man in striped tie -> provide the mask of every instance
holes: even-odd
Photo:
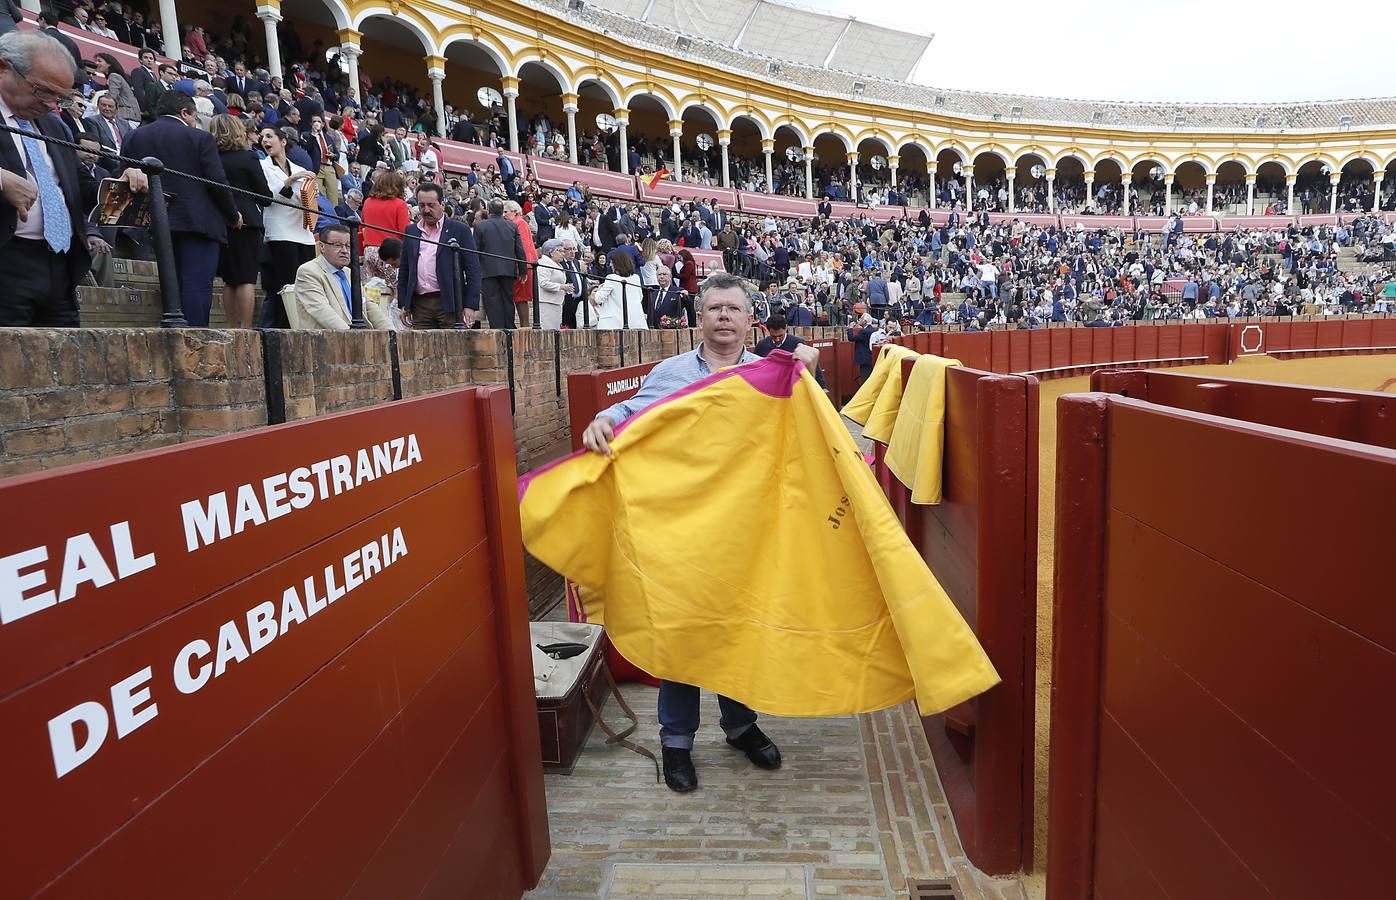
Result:
[[[0,37],[0,122],[16,131],[0,131],[0,251],[7,261],[0,269],[0,326],[76,327],[80,324],[76,288],[90,267],[90,250],[110,250],[94,226],[87,224],[80,208],[85,176],[72,149],[44,142],[39,136],[68,139],[66,128],[52,113],[61,99],[71,93],[76,71],[72,57],[60,42],[40,31],[13,31]]]

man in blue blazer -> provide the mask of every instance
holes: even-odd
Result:
[[[445,217],[443,190],[439,185],[427,182],[420,185],[416,194],[420,216],[419,221],[408,226],[398,274],[398,295],[405,322],[415,329],[443,329],[456,327],[458,322],[468,326],[474,323],[480,304],[480,267],[473,233],[467,224]],[[455,241],[465,252],[458,252],[421,241],[423,237],[445,244]],[[463,271],[464,297],[457,294],[457,272]]]
[[[194,98],[173,89],[162,94],[157,102],[155,119],[132,132],[123,142],[123,156],[138,158],[153,156],[162,160],[166,168],[161,187],[174,198],[169,202],[168,213],[185,319],[191,327],[207,327],[212,300],[212,284],[229,227],[240,227],[242,222],[229,190],[183,177],[184,173],[222,185],[228,182],[213,136],[199,128]]]

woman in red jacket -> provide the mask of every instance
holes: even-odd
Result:
[[[410,213],[404,198],[405,183],[402,173],[397,170],[387,170],[379,173],[374,177],[368,198],[364,202],[360,212],[363,225],[361,230],[363,247],[379,247],[385,238],[400,236],[380,229],[388,229],[392,232],[402,233],[410,223]]]
[[[532,231],[523,215],[520,204],[514,201],[506,201],[504,215],[507,220],[512,220],[519,231],[525,257],[528,262],[525,274],[515,282],[514,297],[519,323],[525,328],[532,322],[532,294],[535,275],[535,265],[538,259],[538,255]]]
[[[680,271],[673,273],[682,290],[695,297],[699,290],[697,264],[690,250],[686,248],[678,249],[676,265]]]

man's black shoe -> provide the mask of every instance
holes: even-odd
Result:
[[[662,752],[665,783],[671,790],[681,793],[692,792],[698,785],[695,769],[692,762],[690,749],[663,747]]]
[[[726,743],[745,753],[750,761],[759,768],[770,770],[778,769],[781,765],[781,756],[779,748],[754,724],[735,739],[728,738]]]

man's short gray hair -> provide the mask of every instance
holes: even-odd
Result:
[[[554,238],[545,241],[540,249],[542,254],[550,257],[553,253],[563,249],[563,239]]]
[[[719,272],[710,275],[704,280],[701,286],[697,305],[699,312],[703,309],[706,296],[712,291],[730,289],[735,288],[741,290],[745,298],[748,311],[752,309],[752,300],[750,288],[746,280],[739,276],[725,272]]]
[[[3,59],[22,76],[27,76],[33,69],[36,59],[41,55],[52,56],[65,62],[70,73],[70,81],[76,78],[77,65],[68,49],[57,39],[40,30],[13,30],[0,37],[0,59]]]

